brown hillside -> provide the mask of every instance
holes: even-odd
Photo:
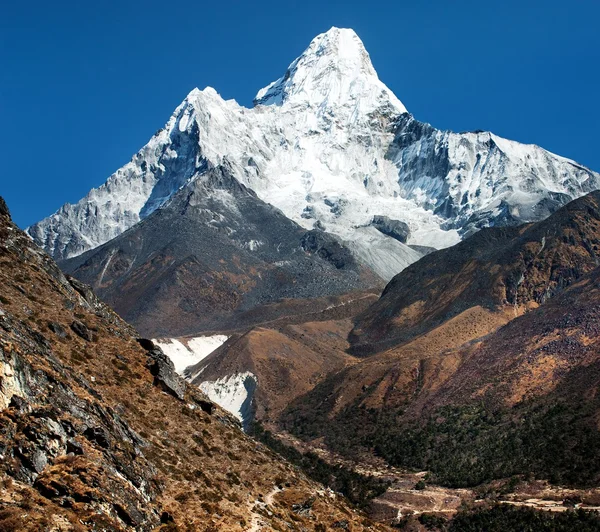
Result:
[[[382,529],[368,524],[361,515],[348,507],[344,500],[305,478],[293,467],[245,435],[233,419],[173,374],[172,367],[150,344],[138,345],[134,330],[97,299],[86,286],[64,277],[52,260],[11,222],[4,209],[0,213],[0,456],[0,530],[154,530],[324,530],[345,523],[353,530]]]
[[[393,279],[378,302],[358,317],[352,338],[356,351],[363,353],[385,349],[325,379],[313,391],[296,400],[281,416],[283,426],[305,439],[324,437],[334,450],[355,454],[358,449],[373,450],[393,464],[432,470],[439,481],[461,487],[516,474],[535,474],[547,479],[588,486],[600,483],[600,462],[592,450],[600,444],[598,396],[600,357],[597,341],[600,273],[596,255],[600,241],[599,193],[593,193],[566,206],[545,221],[519,228],[485,231],[450,249],[429,255]]]
[[[434,329],[449,319],[458,317],[468,309],[480,307],[489,311],[505,313],[510,308],[514,317],[527,308],[541,304],[554,294],[597,266],[600,241],[600,192],[594,192],[568,204],[544,221],[518,227],[485,229],[453,247],[429,254],[400,273],[388,284],[379,301],[358,317],[351,338],[354,352],[363,355],[386,350],[411,340]],[[468,317],[461,321],[467,326],[471,323]],[[485,332],[485,327],[477,332]]]

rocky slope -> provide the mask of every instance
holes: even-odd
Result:
[[[294,327],[283,327],[272,324],[231,339],[215,353],[188,370],[187,375],[226,408],[233,410],[247,422],[254,417],[272,428],[285,407],[303,394],[307,394],[327,377],[327,408],[311,402],[309,410],[334,415],[356,402],[378,409],[396,408],[410,399],[418,382],[433,368],[445,374],[455,370],[456,359],[445,353],[493,332],[513,319],[535,308],[597,266],[597,251],[600,244],[599,193],[593,193],[569,204],[544,221],[519,227],[485,229],[453,247],[430,254],[406,269],[392,280],[378,300],[359,299],[365,307],[340,306],[344,320],[328,321],[327,313],[314,325],[315,315],[307,316]],[[429,361],[443,356],[445,366],[441,368]],[[357,357],[373,356],[373,360],[358,364]],[[314,391],[320,400],[323,392]]]
[[[222,530],[322,530],[341,526],[355,530],[382,529],[369,524],[340,498],[305,478],[294,468],[243,434],[237,422],[194,388],[185,385],[162,352],[147,341],[137,341],[135,331],[96,298],[88,287],[63,275],[54,262],[11,222],[4,202],[0,200],[0,456],[0,529],[5,530]]]
[[[599,267],[597,254],[600,243],[600,193],[594,193],[568,204],[545,221],[516,228],[484,230],[451,249],[434,252],[400,274],[388,285],[380,300],[358,317],[351,341],[355,343],[354,352],[369,357],[326,378],[309,393],[297,399],[282,416],[283,425],[306,439],[325,437],[329,445],[345,454],[373,450],[393,464],[431,470],[438,481],[457,486],[471,485],[516,474],[530,474],[556,482],[592,486],[600,479],[600,466],[591,452],[600,436],[596,425],[599,350],[596,339]]]
[[[209,169],[227,162],[235,179],[306,229],[320,227],[344,239],[360,261],[387,280],[420,257],[424,249],[412,246],[447,247],[479,228],[541,219],[569,200],[598,188],[599,174],[533,145],[521,145],[484,132],[454,133],[435,129],[414,119],[393,93],[379,80],[362,42],[352,30],[334,28],[316,37],[282,77],[259,91],[251,110],[221,98],[213,88],[192,91],[161,130],[124,166],[75,205],[65,204],[57,213],[27,229],[31,237],[57,259],[70,258],[103,244],[165,206],[179,189],[189,187]],[[384,215],[395,225],[406,223],[409,231],[400,240],[373,221]]]
[[[213,353],[187,369],[184,375],[194,384],[198,385],[213,400],[238,416],[247,428],[254,419],[260,421],[265,427],[272,428],[283,410],[292,400],[310,391],[328,375],[357,362],[356,358],[345,353],[349,346],[347,338],[352,326],[351,317],[377,299],[375,295],[367,294],[329,307],[326,311],[317,313],[306,313],[302,316],[305,321],[298,323],[279,321],[267,327],[258,327],[242,334],[235,335]]]
[[[381,287],[381,280],[371,271],[358,263],[338,238],[322,231],[307,231],[288,219],[277,209],[265,203],[233,177],[228,167],[222,166],[209,170],[187,187],[176,193],[166,205],[123,234],[96,249],[61,263],[62,268],[92,286],[98,295],[147,336],[155,337],[188,335],[205,331],[229,331],[271,321],[286,316],[324,309],[332,304],[332,296]]]
[[[565,206],[546,220],[533,224],[507,228],[492,228],[483,230],[455,246],[428,255],[392,279],[377,302],[356,318],[352,337],[353,351],[364,354],[381,351],[393,346],[398,346],[445,324],[462,323],[471,329],[478,328],[478,316],[504,315],[509,319],[530,308],[541,304],[599,264],[600,228],[600,192],[594,192]],[[484,323],[479,335],[486,332]]]

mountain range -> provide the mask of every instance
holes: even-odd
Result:
[[[5,358],[0,398],[14,431],[0,434],[0,452],[15,460],[4,468],[25,495],[35,491],[69,509],[64,519],[98,512],[121,527],[134,520],[142,530],[168,519],[194,526],[188,517],[204,510],[216,526],[256,530],[266,518],[269,529],[385,529],[386,524],[416,530],[461,530],[465,508],[481,509],[512,492],[514,506],[547,507],[546,496],[600,509],[599,413],[598,301],[600,287],[600,174],[539,147],[517,143],[483,131],[453,133],[418,121],[379,79],[362,42],[353,30],[333,28],[316,37],[280,78],[258,91],[251,109],[222,98],[213,88],[194,89],[134,158],[76,204],[67,204],[21,234],[0,202],[4,288],[0,300],[0,346],[19,345],[19,358]],[[59,480],[71,474],[73,439],[102,471],[117,471],[99,491],[117,489],[116,499],[87,498],[90,489]],[[381,524],[373,524],[277,456],[284,455],[313,477],[365,507]],[[133,472],[119,470],[123,452],[140,457],[137,466],[153,489],[144,492]],[[195,449],[195,474],[187,470],[180,449]],[[75,397],[80,409],[64,418],[65,396]],[[218,453],[229,456],[227,479],[218,470]],[[32,426],[42,425],[43,437],[31,439]],[[207,486],[192,492],[193,475]],[[250,434],[279,454],[253,444]],[[66,382],[58,394],[48,382]],[[125,448],[113,443],[124,433]]]
[[[341,238],[359,261],[387,280],[423,255],[422,249],[409,246],[448,247],[479,228],[542,219],[566,202],[598,188],[599,175],[574,162],[534,146],[516,143],[486,132],[453,133],[436,129],[413,118],[394,94],[378,78],[365,47],[353,30],[333,28],[317,37],[289,67],[283,76],[258,92],[252,108],[244,108],[232,100],[223,100],[214,89],[192,90],[161,130],[125,165],[75,205],[66,204],[53,215],[27,228],[32,238],[58,260],[70,258],[106,243],[168,204],[179,190],[189,188],[212,168],[227,165],[235,180],[305,229],[325,230]],[[404,231],[382,231],[374,219],[383,216],[406,225]]]

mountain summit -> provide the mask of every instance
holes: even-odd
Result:
[[[328,31],[317,36],[299,58],[290,64],[284,76],[259,91],[254,101],[255,105],[279,105],[286,103],[290,105],[309,106],[317,109],[319,114],[334,111],[334,106],[350,107],[357,114],[364,114],[384,105],[389,105],[391,111],[397,114],[406,112],[406,108],[379,79],[368,54],[361,40],[353,30],[333,27]]]
[[[333,28],[315,38],[299,58],[292,62],[284,76],[258,92],[254,108],[248,109],[222,97],[212,88],[191,91],[169,120],[129,162],[75,205],[65,204],[58,212],[27,229],[32,238],[57,259],[71,258],[111,240],[169,202],[176,192],[190,185],[210,169],[226,164],[235,180],[304,228],[330,232],[342,239],[357,259],[386,280],[420,258],[427,248],[445,248],[483,227],[540,220],[571,200],[599,187],[600,176],[576,163],[535,146],[519,144],[485,132],[457,133],[442,131],[416,120],[377,76],[362,42],[352,30]]]

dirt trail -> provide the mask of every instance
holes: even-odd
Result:
[[[270,530],[267,524],[263,522],[264,517],[256,510],[259,509],[268,514],[271,512],[268,508],[268,506],[272,506],[274,501],[274,496],[284,490],[276,486],[263,498],[263,501],[257,500],[253,502],[249,503],[249,510],[253,517],[249,528],[247,528],[247,532],[259,532],[264,529]]]

